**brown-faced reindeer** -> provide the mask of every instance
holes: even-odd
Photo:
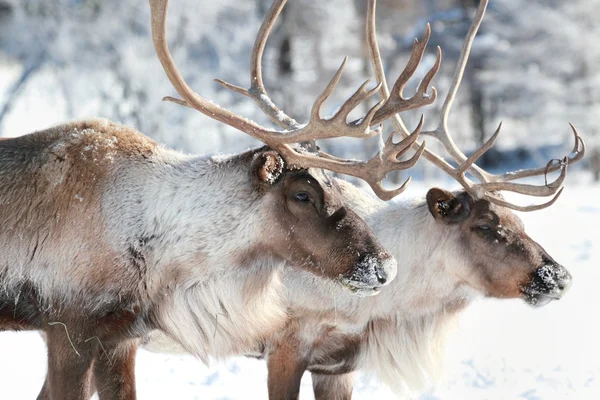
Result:
[[[351,398],[353,387],[353,372],[361,368],[375,375],[398,393],[404,395],[420,391],[436,377],[444,352],[444,343],[454,318],[478,297],[521,298],[530,305],[541,306],[561,297],[570,285],[571,277],[567,270],[553,259],[542,247],[527,235],[520,220],[511,210],[532,211],[552,205],[560,194],[567,166],[580,160],[585,152],[584,142],[573,128],[575,143],[572,157],[546,167],[492,175],[475,165],[475,161],[494,144],[500,130],[470,157],[466,157],[452,141],[447,121],[454,97],[459,87],[472,42],[487,6],[487,0],[482,0],[464,44],[452,84],[444,103],[438,128],[425,134],[437,139],[458,165],[453,167],[437,155],[426,150],[424,156],[459,182],[465,190],[453,193],[434,187],[424,198],[401,203],[383,202],[344,181],[337,181],[346,199],[368,223],[381,241],[396,257],[399,263],[398,274],[390,286],[377,297],[357,299],[325,282],[315,282],[307,273],[287,269],[284,274],[290,318],[286,327],[257,348],[259,354],[267,358],[269,399],[297,399],[302,375],[307,370],[311,372],[316,400],[346,400]],[[367,34],[375,71],[382,85],[382,94],[389,105],[402,101],[403,81],[399,79],[389,96],[375,35],[375,0],[369,0]],[[521,206],[508,202],[498,195],[502,190],[535,196],[553,196],[552,200],[540,205]],[[512,183],[516,179],[546,174],[557,170],[561,173],[555,181],[541,186]],[[430,33],[421,44],[416,41],[409,65],[419,63]],[[154,349],[169,345],[157,337],[151,337],[147,346]],[[394,115],[396,132],[408,136],[399,116]],[[476,184],[465,176],[467,172],[482,182]],[[385,105],[374,116],[375,121],[384,114]]]
[[[167,0],[150,0],[154,46],[168,77],[183,100],[169,98],[253,136],[270,146],[231,156],[186,156],[165,148],[131,128],[103,120],[76,122],[0,142],[0,329],[32,329],[44,331],[48,347],[48,374],[40,399],[89,399],[93,377],[101,399],[135,399],[134,360],[139,339],[156,329],[202,360],[247,352],[283,326],[286,316],[277,269],[287,262],[360,295],[372,295],[393,279],[397,267],[391,255],[381,246],[365,223],[345,205],[337,184],[319,169],[323,168],[366,179],[380,197],[388,199],[404,190],[386,191],[380,183],[388,171],[412,167],[424,150],[423,146],[407,161],[398,160],[417,140],[418,130],[405,141],[387,144],[376,157],[366,162],[343,160],[321,152],[311,154],[291,144],[321,138],[374,136],[380,131],[369,129],[381,104],[376,105],[358,122],[346,122],[348,112],[377,91],[362,85],[329,120],[320,117],[320,108],[341,77],[342,67],[314,104],[309,124],[300,125],[288,118],[285,132],[267,129],[217,106],[194,93],[183,80],[169,54],[165,36]],[[284,2],[275,4],[258,36],[253,55],[260,57],[271,25]],[[272,118],[278,111],[263,92],[260,104]]]

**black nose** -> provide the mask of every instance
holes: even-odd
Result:
[[[382,256],[382,254],[375,255],[370,253],[360,257],[353,271],[348,278],[357,284],[362,286],[377,287],[381,287],[387,284],[394,279],[397,269],[396,260],[392,257]]]
[[[549,296],[558,299],[568,290],[572,282],[572,277],[565,267],[559,264],[551,264],[549,265],[545,265],[537,269],[534,274],[533,279],[531,283],[530,288],[540,294]]]

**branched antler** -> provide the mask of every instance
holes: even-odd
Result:
[[[423,150],[423,145],[409,161],[400,161],[396,159],[406,153],[415,141],[420,131],[420,125],[407,141],[396,144],[389,140],[386,148],[372,159],[368,161],[347,160],[338,158],[324,152],[310,153],[290,145],[313,140],[343,137],[366,138],[378,135],[383,131],[381,125],[374,129],[372,127],[385,119],[381,114],[377,116],[378,122],[373,121],[383,103],[378,103],[367,111],[363,118],[347,123],[348,114],[361,103],[371,97],[379,91],[380,85],[367,89],[369,81],[362,84],[331,118],[322,118],[321,113],[322,105],[331,94],[339,81],[346,63],[346,58],[332,79],[313,105],[309,122],[303,126],[288,116],[273,103],[267,94],[262,80],[261,61],[267,38],[278,16],[287,0],[275,0],[265,19],[257,36],[251,58],[251,88],[246,89],[218,80],[224,86],[255,100],[261,109],[274,122],[286,129],[280,131],[265,128],[214,104],[195,93],[186,83],[177,69],[169,52],[166,39],[166,23],[168,0],[150,0],[152,23],[152,35],[157,54],[166,73],[174,87],[183,99],[165,97],[166,100],[195,109],[210,117],[242,131],[263,142],[278,152],[291,167],[304,168],[317,167],[364,179],[382,199],[388,199],[400,193],[408,181],[399,189],[390,192],[383,189],[381,182],[389,171],[408,168],[416,162]],[[388,105],[387,109],[400,110],[401,107],[417,107],[424,100],[406,100],[401,97],[401,87],[398,98]],[[411,65],[412,72],[416,69],[416,65]]]
[[[441,157],[428,150],[423,151],[424,157],[456,180],[474,197],[488,200],[493,203],[519,211],[531,211],[545,208],[553,204],[561,193],[568,166],[581,160],[585,153],[585,144],[572,124],[575,144],[571,156],[564,158],[557,163],[550,162],[544,167],[520,170],[499,175],[490,174],[474,163],[493,146],[500,132],[501,124],[489,140],[470,157],[465,156],[458,148],[452,138],[448,126],[448,119],[451,108],[462,79],[473,41],[485,13],[488,0],[481,0],[463,44],[451,86],[443,104],[439,123],[436,129],[421,133],[439,141],[458,166],[454,168]],[[375,27],[375,10],[376,0],[369,0],[367,27],[367,40],[375,73],[381,85],[380,94],[385,99],[393,97],[394,93],[390,96],[377,43]],[[500,191],[509,191],[526,195],[543,197],[553,196],[551,200],[545,203],[528,206],[521,206],[505,201],[494,194]],[[546,174],[560,170],[559,178],[550,183],[546,181],[543,186],[510,182],[522,178]],[[399,115],[395,114],[392,119],[395,129],[404,137],[410,136]],[[467,172],[481,182],[476,184],[466,177]],[[429,37],[429,26],[425,37],[424,45]],[[439,67],[440,51],[438,46],[438,56],[436,63]],[[418,149],[419,143],[415,142],[413,146]]]
[[[407,134],[406,139],[398,143],[393,143],[393,132],[386,141],[383,149],[375,155],[372,159],[345,170],[322,167],[338,172],[365,179],[380,198],[387,200],[401,193],[406,187],[410,178],[405,181],[399,188],[389,191],[383,188],[382,181],[389,171],[408,169],[415,164],[425,148],[425,144],[420,144],[415,147],[416,152],[408,161],[399,160],[411,147],[417,140],[422,124],[419,125],[412,134]],[[301,126],[296,120],[290,117],[275,105],[268,95],[262,77],[262,58],[267,40],[277,16],[281,12],[285,1],[275,1],[263,22],[253,49],[251,58],[250,71],[251,86],[247,89],[223,81],[217,80],[223,86],[254,100],[265,114],[276,124],[285,129],[296,129]],[[381,106],[377,105],[369,110],[365,117],[354,121],[349,124],[360,124],[370,120],[369,125],[378,124],[399,112],[431,104],[436,98],[437,94],[434,87],[431,94],[427,94],[427,89],[431,81],[439,69],[439,60],[426,75],[422,81],[416,94],[407,100],[403,97],[402,92],[407,82],[416,70],[422,58],[429,35],[429,32],[423,43],[415,41],[415,47],[407,65],[394,86],[394,96],[388,98]],[[334,157],[324,152],[318,151],[317,156],[338,163],[342,167],[352,161]],[[351,101],[352,97],[339,109],[344,115],[361,102]],[[365,90],[367,80],[359,90]],[[359,172],[361,168],[368,172],[363,173]],[[380,90],[378,85],[372,91]]]

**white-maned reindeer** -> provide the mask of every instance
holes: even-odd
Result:
[[[492,175],[473,164],[494,142],[500,130],[472,156],[467,158],[452,141],[446,124],[454,96],[459,86],[472,42],[485,11],[488,1],[482,0],[464,44],[453,83],[444,104],[439,126],[435,131],[425,132],[441,142],[458,166],[454,168],[433,153],[425,151],[424,156],[461,183],[465,190],[453,193],[432,188],[425,197],[404,202],[384,202],[346,182],[337,181],[347,201],[366,220],[382,243],[395,255],[399,264],[397,277],[378,297],[354,298],[329,283],[316,281],[302,271],[287,269],[283,278],[287,293],[289,319],[286,327],[257,348],[258,354],[267,358],[269,399],[297,399],[302,375],[307,370],[311,372],[315,397],[320,400],[347,400],[351,398],[353,387],[353,372],[359,369],[372,373],[401,395],[419,392],[436,378],[443,355],[445,342],[455,317],[479,297],[519,298],[536,307],[560,298],[571,282],[571,275],[537,243],[526,234],[522,223],[510,209],[530,211],[550,206],[559,196],[567,165],[581,160],[585,151],[584,143],[574,129],[575,141],[573,156],[542,168]],[[375,69],[382,85],[382,94],[390,103],[402,101],[402,81],[397,81],[389,97],[375,37],[374,0],[369,0],[367,32]],[[524,207],[509,203],[499,196],[501,190],[536,196],[555,196],[547,203]],[[555,181],[541,186],[512,183],[516,179],[546,174],[560,169],[560,175]],[[429,32],[422,43],[416,42],[409,66],[418,64],[427,43]],[[160,336],[150,336],[147,346],[155,350],[169,347]],[[394,116],[397,131],[408,136],[399,117]],[[482,181],[476,185],[464,175],[466,171]]]
[[[139,339],[156,329],[190,353],[203,359],[247,352],[282,328],[287,318],[277,271],[285,262],[344,287],[356,295],[373,295],[396,275],[396,263],[361,219],[345,205],[336,182],[328,178],[319,168],[350,174],[368,181],[381,198],[388,199],[401,192],[403,188],[386,192],[380,183],[388,171],[412,167],[423,151],[422,145],[409,161],[398,160],[417,140],[418,132],[399,143],[388,143],[377,156],[366,162],[343,160],[322,152],[310,153],[291,144],[321,138],[374,136],[380,131],[369,128],[383,119],[374,117],[381,105],[374,106],[360,121],[346,122],[347,113],[379,89],[366,90],[364,83],[331,119],[320,118],[320,108],[339,80],[342,68],[315,103],[310,122],[303,126],[288,118],[286,131],[269,130],[219,107],[195,94],[180,76],[169,53],[165,39],[166,1],[150,0],[154,42],[159,59],[182,100],[173,99],[263,141],[268,146],[232,156],[186,156],[163,147],[133,129],[104,120],[75,122],[0,142],[0,329],[31,329],[44,331],[48,347],[48,374],[40,399],[88,399],[95,384],[101,399],[135,399],[134,362]],[[275,16],[271,14],[258,36],[254,54],[258,59]],[[264,93],[259,94],[261,105],[272,117],[280,113]],[[427,104],[433,99],[418,99],[419,104]],[[399,105],[397,111],[415,104]],[[260,74],[252,71],[255,81]]]

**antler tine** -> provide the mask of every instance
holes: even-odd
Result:
[[[371,137],[380,134],[380,128],[373,130],[368,129],[372,124],[371,120],[374,113],[371,112],[373,108],[367,113],[365,117],[359,120],[348,123],[346,121],[348,114],[359,104],[366,99],[376,94],[379,89],[379,85],[370,90],[366,90],[366,86],[372,81],[369,79],[362,84],[349,99],[345,101],[336,113],[329,121],[338,125],[345,125],[349,128],[354,127],[364,128],[357,132],[362,132],[361,137]],[[340,80],[347,61],[347,57],[345,57],[341,65],[332,79],[323,91],[317,98],[313,105],[310,118],[311,123],[317,123],[322,120],[321,113],[322,106],[327,99],[331,94]],[[374,106],[376,110],[380,108],[382,104],[378,104]],[[308,137],[306,140],[312,139]]]
[[[370,52],[373,69],[377,79],[381,83],[380,96],[384,99],[388,99],[390,94],[377,41],[375,17],[376,4],[376,0],[368,0],[366,24],[366,35],[368,47]],[[450,175],[454,173],[454,168],[442,158],[425,148],[422,154],[428,160]],[[396,113],[390,116],[392,124],[396,132],[404,138],[408,138],[410,134],[399,114]],[[417,140],[412,144],[412,148],[417,151],[421,148],[421,144]],[[441,59],[441,51],[438,46],[438,59]]]
[[[433,86],[431,89],[431,94],[426,93],[429,85],[439,70],[441,63],[441,51],[438,50],[436,61],[420,83],[416,92],[412,97],[407,99],[403,97],[403,90],[406,85],[415,72],[422,59],[425,50],[431,34],[431,29],[429,24],[427,24],[425,36],[422,41],[415,39],[412,52],[408,61],[404,69],[397,79],[392,88],[391,93],[379,111],[374,116],[373,121],[376,123],[383,121],[400,112],[428,105],[434,102],[437,97],[437,91]]]
[[[460,87],[473,42],[484,16],[488,4],[488,0],[482,0],[480,3],[463,43],[457,64],[450,88],[442,106],[438,127],[432,131],[424,131],[423,135],[432,137],[439,141],[450,156],[459,164],[463,163],[467,158],[459,149],[452,138],[449,132],[448,123],[449,114],[459,87]],[[489,181],[490,177],[488,173],[480,168],[476,164],[472,164],[469,172],[480,181],[485,182]]]
[[[527,177],[535,176],[556,171],[561,168],[559,164],[550,166],[550,168],[545,167],[541,167],[533,169],[529,169],[510,172],[500,175],[495,176],[494,181],[499,182],[505,182]],[[570,124],[574,137],[574,146],[572,152],[573,156],[567,158],[569,165],[574,164],[581,160],[585,154],[586,150],[585,143],[578,133],[575,127],[571,124]]]
[[[564,188],[561,187],[551,200],[544,203],[526,206],[520,206],[506,201],[491,195],[485,194],[483,198],[497,205],[504,207],[509,208],[516,211],[527,212],[540,210],[548,207],[554,204],[560,195],[561,195]]]
[[[265,114],[276,124],[284,128],[298,128],[300,125],[296,120],[290,117],[281,110],[273,103],[268,95],[263,81],[262,72],[262,59],[267,40],[278,17],[288,0],[275,0],[264,19],[262,23],[252,51],[250,65],[250,75],[251,87],[247,89],[228,83],[220,79],[215,80],[225,87],[236,92],[253,99]]]
[[[278,16],[288,0],[275,0],[263,21],[252,52],[250,69],[251,73],[251,87],[247,89],[231,84],[219,79],[215,81],[227,88],[250,98],[254,100],[265,114],[276,124],[284,128],[299,129],[303,127],[298,122],[276,106],[267,93],[262,76],[262,58],[268,37]],[[357,90],[342,106],[330,121],[345,121],[348,114],[359,104],[377,92],[378,86],[371,90],[366,90],[369,80],[360,86]],[[322,119],[320,115],[320,108],[336,87],[340,79],[347,61],[346,56],[337,72],[313,105],[311,116],[311,122],[317,122]],[[381,132],[378,128],[373,130],[367,129],[374,124],[368,113],[364,118],[347,124],[348,128],[355,126],[365,130],[351,130],[353,134],[343,136],[358,137],[362,138],[376,136]],[[322,139],[342,136],[341,135],[328,136],[318,137]],[[316,139],[307,137],[303,140]]]
[[[313,120],[311,124],[299,126],[291,131],[280,131],[270,130],[214,104],[195,93],[187,84],[177,69],[171,56],[166,41],[166,16],[168,0],[150,0],[152,19],[153,40],[157,54],[166,73],[174,87],[184,99],[174,101],[179,104],[184,103],[212,118],[229,125],[260,140],[279,151],[283,145],[310,140],[343,137],[365,138],[377,135],[379,130],[370,130],[366,124],[354,124],[346,122],[346,115],[338,114],[329,119]],[[317,101],[315,105],[319,107],[333,90],[343,69],[344,62],[331,82]],[[278,0],[275,4],[284,4],[285,0]],[[363,94],[363,98],[368,97],[371,93]],[[164,99],[172,101],[172,96]]]
[[[482,197],[483,192],[477,189],[481,186],[479,185],[475,185],[468,180],[465,175],[466,173],[476,161],[492,147],[496,140],[501,130],[502,123],[500,123],[497,129],[490,139],[488,139],[484,145],[457,167],[452,175],[465,189],[475,197],[478,198]]]
[[[463,162],[459,166],[457,169],[457,174],[462,175],[472,167],[479,158],[483,156],[494,144],[496,140],[500,133],[502,126],[502,122],[501,122],[495,132],[479,149]]]

